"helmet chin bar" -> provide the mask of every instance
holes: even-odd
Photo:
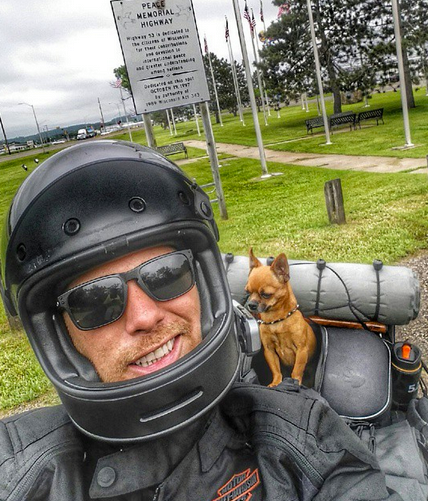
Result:
[[[109,442],[135,442],[149,440],[170,433],[191,423],[206,413],[220,401],[240,375],[241,355],[234,327],[233,312],[230,317],[223,320],[232,330],[225,336],[211,335],[190,353],[172,365],[150,375],[117,383],[88,382],[79,377],[73,377],[67,380],[54,382],[61,399],[74,423],[84,433],[94,438]],[[225,332],[226,325],[216,325],[215,330]]]

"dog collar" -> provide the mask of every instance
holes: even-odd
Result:
[[[298,303],[285,317],[269,322],[264,321],[260,319],[257,319],[257,323],[259,324],[268,325],[272,325],[280,322],[285,320],[298,310],[299,306]]]

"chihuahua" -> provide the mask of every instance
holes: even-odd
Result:
[[[270,387],[277,386],[282,380],[282,375],[280,367],[280,360],[287,366],[292,367],[291,377],[298,380],[301,385],[306,364],[316,349],[316,340],[314,332],[298,309],[297,301],[290,285],[289,268],[287,257],[282,253],[276,258],[270,266],[262,264],[255,256],[250,248],[250,270],[246,290],[249,295],[247,307],[255,316],[259,317],[260,335],[264,350],[264,356],[273,376]]]

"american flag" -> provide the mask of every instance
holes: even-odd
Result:
[[[251,9],[251,14],[252,16],[250,24],[250,28],[252,37],[254,37],[254,33],[256,25],[256,21],[254,15],[253,9]]]
[[[260,0],[260,19],[262,23],[264,22],[263,7],[262,0]]]
[[[279,19],[282,15],[286,14],[287,16],[290,12],[291,7],[289,3],[285,3],[281,5],[280,5],[277,17]]]
[[[122,79],[119,77],[117,77],[117,79],[115,83],[114,82],[114,87],[116,88],[120,88],[122,84]]]
[[[209,55],[207,54],[209,53],[208,46],[206,36],[204,36],[204,46],[205,54]]]
[[[247,4],[246,0],[245,0],[245,4],[243,17],[248,21],[251,26],[251,20]]]
[[[228,41],[229,37],[229,33],[228,22],[227,17],[225,17],[226,21],[225,28],[225,36],[226,42]]]

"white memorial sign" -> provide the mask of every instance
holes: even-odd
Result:
[[[110,0],[133,94],[135,106],[138,113],[146,113],[210,100],[194,14],[191,0],[161,0],[150,2],[131,0]]]

